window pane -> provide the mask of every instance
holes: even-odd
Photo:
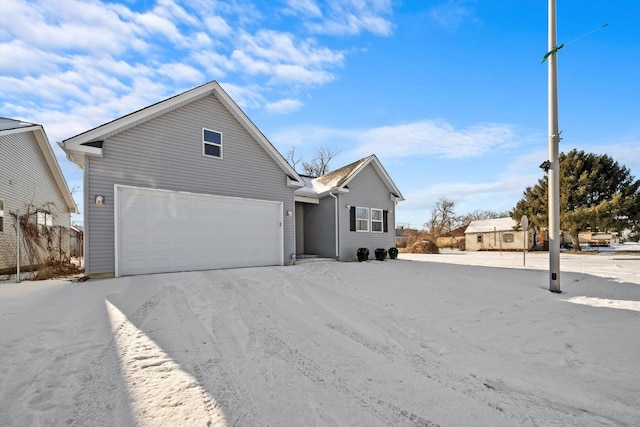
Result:
[[[382,223],[380,222],[372,222],[372,231],[375,232],[382,232]]]
[[[217,157],[221,157],[221,146],[209,144],[204,144],[204,151],[205,155]]]
[[[383,216],[382,214],[382,210],[374,209],[373,208],[371,212],[372,214],[372,220],[381,221]]]
[[[357,207],[356,210],[356,217],[359,219],[368,219],[368,212],[369,212],[368,208],[363,208]]]
[[[216,144],[220,145],[222,142],[221,137],[221,133],[216,132],[205,129],[204,128],[204,132],[203,137],[205,142],[213,143]]]
[[[512,233],[507,233],[503,234],[503,241],[506,243],[510,243],[514,242],[514,234]]]

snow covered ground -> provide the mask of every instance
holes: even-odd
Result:
[[[565,426],[631,426],[640,424],[640,254],[561,255],[561,295],[548,292],[548,254],[528,253],[524,267],[521,253],[481,253],[447,252],[440,255],[402,255],[400,260],[340,263],[323,259],[291,266],[153,275],[81,282],[58,281],[12,283],[0,281],[0,426],[232,426]]]

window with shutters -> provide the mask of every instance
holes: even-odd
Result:
[[[371,230],[372,232],[381,233],[383,232],[383,211],[380,209],[371,208]]]
[[[350,231],[357,232],[387,233],[389,230],[388,221],[389,223],[389,211],[377,208],[360,207],[352,206],[350,208]]]
[[[369,232],[369,209],[365,207],[356,207],[356,231],[361,232]]]

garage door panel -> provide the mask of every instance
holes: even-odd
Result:
[[[122,186],[117,186],[118,196],[116,226],[118,275],[123,275],[194,270],[283,264],[282,220],[282,203],[278,202],[184,193]]]

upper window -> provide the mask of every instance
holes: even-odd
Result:
[[[222,158],[222,133],[203,128],[203,155],[213,157]]]
[[[356,207],[356,231],[367,232],[369,231],[369,209],[362,207]]]
[[[383,232],[383,211],[380,209],[376,209],[372,208],[371,211],[371,231],[374,232]]]
[[[504,233],[502,237],[504,243],[513,243],[514,241],[514,234],[512,233]]]

